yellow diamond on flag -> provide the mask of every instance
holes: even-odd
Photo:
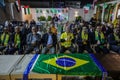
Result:
[[[90,62],[85,60],[84,60],[73,57],[65,55],[64,56],[56,57],[43,61],[44,63],[49,64],[58,68],[60,68],[66,70],[71,70],[72,69],[86,64]]]

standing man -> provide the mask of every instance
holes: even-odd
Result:
[[[97,22],[96,15],[95,13],[91,19],[90,18],[90,23],[91,23],[93,27],[95,27]]]
[[[53,23],[58,22],[59,19],[55,13],[52,19],[52,21]]]

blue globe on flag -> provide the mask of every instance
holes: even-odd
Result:
[[[76,63],[76,61],[74,59],[66,57],[62,57],[64,58],[59,58],[56,60],[56,64],[60,65],[58,66],[67,67],[71,67],[75,65]]]

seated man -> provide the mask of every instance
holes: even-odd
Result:
[[[77,42],[79,49],[79,51],[77,52],[81,53],[85,50],[87,50],[88,53],[92,53],[93,52],[90,46],[90,39],[87,28],[85,27],[83,27],[82,30],[83,31],[79,33],[77,38]]]
[[[101,52],[105,53],[109,53],[109,50],[107,48],[106,40],[104,35],[101,29],[101,27],[102,26],[98,25],[95,32],[95,46],[94,44],[96,53],[100,53]]]
[[[55,50],[57,42],[57,35],[56,35],[51,32],[51,28],[48,28],[48,32],[43,35],[42,39],[41,43],[42,41],[43,47],[42,53],[44,53],[44,54],[48,52],[49,50],[50,52],[50,53],[54,54],[55,52]]]
[[[62,32],[60,39],[61,43],[61,48],[60,53],[64,53],[67,49],[68,50],[72,53],[75,53],[75,48],[72,46],[74,46],[73,42],[74,44],[74,38],[73,33],[71,33],[69,28],[67,27],[66,26],[66,30],[63,34]]]
[[[108,37],[108,41],[110,49],[116,52],[120,53],[120,42],[119,33],[119,29],[118,28],[114,28],[114,33],[111,33]]]
[[[1,53],[5,48],[7,51],[10,41],[10,34],[8,30],[9,29],[5,27],[3,32],[0,37],[0,49]],[[5,51],[5,53],[6,53],[6,52]]]
[[[23,54],[23,48],[22,50],[23,42],[23,36],[20,30],[20,27],[16,26],[15,29],[15,33],[12,34],[11,39],[11,46],[10,46],[8,51],[6,52],[9,54],[14,54],[15,51],[18,51],[18,54]]]
[[[27,43],[27,47],[28,46],[26,50],[25,49],[25,54],[29,54],[30,52],[35,51],[37,53],[39,53],[40,50],[39,49],[41,38],[41,34],[40,36],[37,32],[37,28],[36,27],[32,27],[32,33],[29,33],[27,36],[27,41],[26,39]]]

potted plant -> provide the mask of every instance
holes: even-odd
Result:
[[[39,19],[37,20],[42,21],[46,21],[46,17],[45,16],[41,16],[37,18]]]
[[[50,16],[48,16],[47,21],[51,21],[52,19],[52,17]]]
[[[81,16],[79,16],[76,18],[80,21],[81,20]]]

